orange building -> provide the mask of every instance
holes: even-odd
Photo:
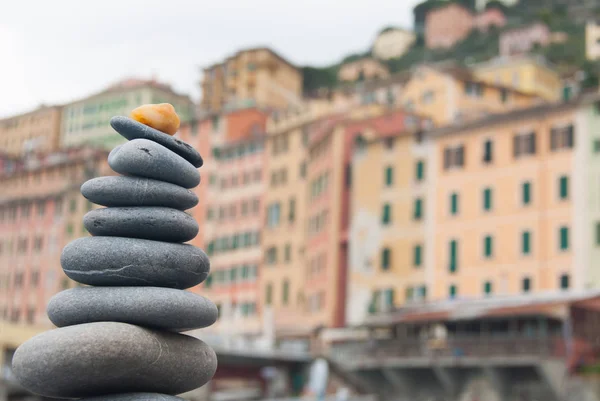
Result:
[[[0,150],[11,155],[18,156],[30,151],[41,152],[49,152],[56,151],[59,147],[61,115],[62,107],[58,106],[42,106],[37,109],[30,112],[0,120]]]

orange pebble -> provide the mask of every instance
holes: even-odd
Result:
[[[160,104],[148,104],[140,106],[131,111],[130,116],[133,119],[143,124],[158,130],[169,135],[174,135],[180,127],[180,120],[173,106],[168,103],[164,103]]]

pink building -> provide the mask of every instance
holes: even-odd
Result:
[[[535,45],[544,46],[548,45],[551,41],[551,32],[547,25],[539,22],[523,27],[509,30],[501,34],[500,39],[500,56],[509,56],[523,54],[528,52],[533,49]]]
[[[476,16],[474,22],[474,27],[478,29],[483,32],[486,32],[492,27],[500,28],[506,26],[506,17],[502,11],[498,8],[493,7],[484,11]]]
[[[456,3],[452,3],[444,7],[438,8],[429,12],[426,17],[425,22],[425,40],[427,48],[451,48],[457,43],[463,40],[469,35],[475,24],[475,18],[469,9]]]

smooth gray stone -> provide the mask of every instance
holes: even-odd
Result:
[[[51,298],[47,308],[48,317],[58,327],[62,327],[94,322],[110,321],[134,324],[140,326],[164,330],[183,331],[207,327],[216,322],[218,312],[215,304],[202,296],[186,291],[168,288],[150,287],[77,287],[60,292]]]
[[[191,245],[121,237],[104,237],[98,236],[78,238],[65,246],[61,255],[61,264],[66,275],[76,281],[84,284],[96,286],[151,286],[183,289],[192,287],[204,281],[210,271],[210,262],[206,255],[201,249]]]
[[[115,394],[103,396],[86,398],[81,399],[78,401],[186,401],[179,397],[168,395],[156,393],[125,393],[123,394]]]
[[[197,168],[203,166],[203,160],[200,154],[190,145],[172,136],[138,122],[130,118],[122,116],[111,117],[110,123],[113,128],[122,136],[129,140],[137,139],[141,138],[150,140],[158,143],[166,147],[185,159]]]
[[[97,204],[105,206],[158,206],[169,207],[181,210],[186,210],[192,208],[198,204],[198,198],[191,190],[169,183],[145,178],[118,176],[108,176],[90,179],[81,186],[81,192],[84,197]]]
[[[84,216],[84,226],[93,236],[115,236],[135,238],[141,238],[160,241],[177,242],[184,242],[193,239],[197,234],[199,230],[198,224],[193,217],[184,212],[175,209],[162,207],[112,207],[92,210]]]
[[[183,334],[156,331],[124,323],[102,322],[78,325],[52,330],[33,337],[18,348],[13,357],[12,364],[13,372],[20,383],[31,392],[49,397],[70,398],[86,397],[131,392],[154,392],[174,395],[198,388],[210,380],[216,370],[217,362],[215,352],[201,340]]]
[[[108,156],[108,162],[111,168],[116,172],[125,175],[135,176],[149,178],[172,183],[187,188],[192,188],[198,185],[200,181],[200,176],[198,170],[186,160],[158,143],[145,139],[135,139],[113,149]]]

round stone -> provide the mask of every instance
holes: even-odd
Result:
[[[92,179],[85,182],[81,188],[81,194],[92,202],[104,206],[160,206],[173,208],[181,210],[186,210],[192,208],[198,204],[198,198],[191,190],[169,183],[145,178],[118,176],[107,176]]]
[[[62,327],[94,322],[111,321],[133,324],[157,329],[177,331],[186,331],[210,326],[216,321],[218,312],[214,303],[199,295],[190,292],[175,289],[154,287],[81,287],[63,291],[53,296],[49,302],[47,310],[50,320],[58,327]]]
[[[113,394],[105,396],[93,397],[81,399],[78,401],[186,401],[179,397],[168,395],[156,393],[125,393],[123,394]]]
[[[49,397],[74,398],[133,392],[154,392],[173,395],[193,390],[208,382],[216,370],[217,362],[215,352],[201,340],[183,334],[156,331],[124,323],[110,322],[84,324],[51,330],[36,336],[21,345],[15,352],[12,362],[13,372],[20,383],[31,392]]]
[[[197,235],[199,227],[194,218],[184,212],[175,209],[160,207],[109,207],[90,211],[84,217],[84,227],[94,236],[115,236],[147,239],[160,241],[179,242],[189,241]]]
[[[82,237],[73,241],[64,248],[61,257],[61,264],[68,277],[80,283],[96,286],[153,286],[183,289],[192,287],[202,282],[208,275],[210,268],[209,259],[201,249],[187,244],[171,243],[141,239],[118,237],[98,237]]]
[[[125,175],[149,178],[167,182],[187,188],[192,188],[198,185],[200,181],[200,176],[198,170],[186,160],[165,147],[155,142],[145,139],[135,139],[113,149],[108,156],[108,162],[111,168],[116,172]]]
[[[147,139],[158,143],[174,152],[185,159],[195,167],[198,168],[203,165],[203,160],[200,154],[190,145],[180,140],[155,129],[140,123],[130,118],[122,116],[117,116],[110,119],[110,124],[117,132],[128,140],[139,139]]]

